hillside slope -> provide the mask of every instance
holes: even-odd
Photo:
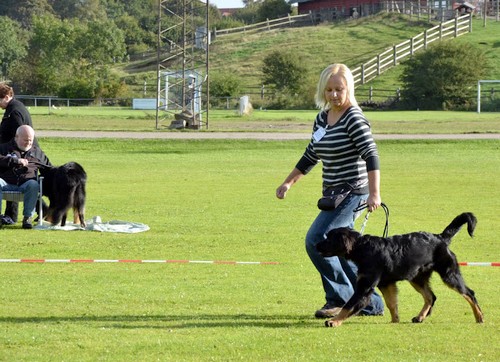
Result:
[[[272,31],[245,35],[237,34],[218,38],[212,45],[210,51],[210,69],[215,72],[229,72],[241,75],[245,86],[261,86],[261,75],[262,61],[267,55],[276,50],[288,50],[299,54],[308,68],[308,76],[316,76],[326,65],[336,62],[344,63],[353,68],[394,44],[400,43],[434,25],[423,21],[419,21],[395,14],[385,14],[378,16],[360,19],[356,21],[297,28],[288,28]]]
[[[492,21],[488,21],[485,28],[482,19],[473,19],[472,24],[472,32],[452,40],[464,44],[464,46],[474,46],[482,50],[487,56],[490,62],[489,79],[500,79],[500,22]],[[399,77],[403,68],[398,66],[381,75],[380,77],[359,88],[361,91],[371,86],[375,89],[395,89],[401,87],[401,83]]]
[[[240,76],[244,91],[262,86],[262,60],[273,51],[279,49],[287,49],[299,54],[308,68],[307,78],[314,84],[319,73],[326,65],[335,62],[342,62],[353,68],[392,46],[408,39],[438,24],[437,22],[430,23],[398,14],[383,14],[378,16],[363,18],[348,22],[296,28],[288,28],[252,34],[235,34],[217,38],[210,46],[210,70],[212,74],[229,72]],[[500,38],[500,22],[489,21],[485,28],[481,19],[474,19],[472,32],[453,40],[477,46],[486,52],[492,64],[490,79],[500,79]],[[119,71],[125,79],[148,79],[155,85],[156,56],[152,54],[142,60],[121,65]],[[378,89],[397,89],[401,85],[399,79],[402,67],[397,67],[384,73],[378,78],[359,88],[361,90],[371,87]]]

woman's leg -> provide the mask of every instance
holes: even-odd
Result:
[[[357,269],[353,263],[349,263],[345,259],[336,257],[323,258],[316,250],[316,244],[320,241],[324,239],[325,235],[329,230],[340,227],[349,227],[353,228],[355,219],[361,214],[353,211],[365,202],[367,195],[350,194],[341,205],[335,209],[330,211],[321,211],[311,226],[306,236],[306,250],[311,260],[320,274],[325,294],[327,305],[332,307],[342,307],[350,298],[353,295],[357,276]],[[380,314],[383,310],[383,305],[381,297],[375,294],[372,299],[369,310],[363,312],[363,314]]]
[[[384,305],[382,297],[375,291],[371,296],[370,303],[357,314],[360,315],[368,316],[372,315],[382,315],[384,311]],[[348,261],[343,258],[338,258],[343,262],[341,262],[345,271],[350,270],[348,271],[357,277],[357,272],[358,268],[352,261]]]

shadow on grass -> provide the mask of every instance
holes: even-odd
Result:
[[[120,315],[98,316],[88,315],[69,317],[59,316],[37,317],[0,317],[0,323],[21,324],[29,324],[92,323],[96,323],[102,328],[143,329],[174,329],[197,328],[223,328],[248,327],[271,328],[308,328],[316,326],[323,326],[323,320],[314,319],[312,316],[282,315],[253,315],[245,314],[223,315],[213,315],[202,314],[198,315],[146,315],[142,316],[136,315]]]

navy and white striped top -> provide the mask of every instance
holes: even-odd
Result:
[[[369,123],[360,108],[352,106],[344,113],[335,125],[331,126],[327,124],[327,111],[321,111],[316,117],[313,128],[313,136],[302,157],[296,166],[303,174],[307,174],[320,160],[323,164],[322,174],[324,187],[339,185],[346,182],[357,188],[367,189],[368,181],[367,171],[379,169],[379,159],[377,147],[373,139]],[[321,127],[325,130],[324,136],[319,140],[314,140],[314,135]]]

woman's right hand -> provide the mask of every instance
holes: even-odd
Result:
[[[284,183],[278,187],[276,191],[276,194],[277,198],[282,199],[284,199],[288,190],[290,189],[290,185],[286,183]]]
[[[277,198],[282,199],[286,198],[286,194],[293,184],[297,182],[298,180],[304,176],[302,172],[296,168],[294,168],[287,178],[284,181],[276,190],[276,194]]]

